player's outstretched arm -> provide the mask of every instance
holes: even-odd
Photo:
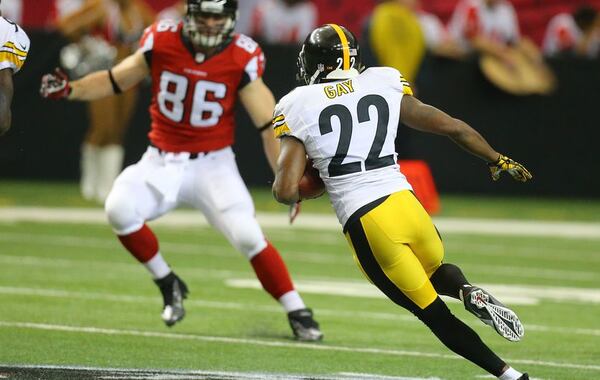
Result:
[[[247,111],[254,124],[260,131],[266,157],[274,173],[276,172],[277,163],[277,159],[279,152],[279,144],[274,136],[271,123],[273,115],[273,111],[275,106],[275,100],[273,94],[263,81],[261,77],[243,87],[239,92],[240,100]]]
[[[0,71],[0,136],[7,132],[10,129],[12,116],[11,111],[11,105],[13,94],[13,81],[12,76],[13,74],[11,69],[4,69]]]
[[[291,205],[297,202],[301,199],[299,193],[298,185],[304,173],[306,165],[306,151],[302,142],[293,137],[288,136],[281,138],[280,151],[277,163],[277,169],[275,178],[272,189],[274,197],[278,202]]]
[[[140,82],[148,75],[149,71],[143,52],[139,51],[126,58],[110,70],[98,71],[85,76],[78,80],[71,82],[65,74],[59,71],[51,74],[47,74],[43,76],[40,90],[40,94],[44,97],[54,99],[66,98],[70,100],[90,101],[102,98],[128,90]]]
[[[402,101],[400,119],[402,123],[410,127],[421,131],[433,133],[446,136],[453,140],[456,144],[472,154],[479,157],[487,162],[491,173],[492,179],[497,180],[501,172],[506,171],[515,179],[524,182],[532,178],[531,174],[522,165],[507,157],[502,155],[493,149],[489,144],[477,131],[461,120],[451,117],[442,111],[434,107],[421,102],[413,96],[403,96]]]

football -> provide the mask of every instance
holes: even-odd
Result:
[[[299,194],[302,199],[309,199],[316,198],[322,195],[325,191],[325,185],[321,178],[320,179],[319,172],[312,165],[312,160],[308,160],[305,169],[304,173],[299,183]]]

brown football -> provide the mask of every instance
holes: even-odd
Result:
[[[325,191],[325,185],[321,178],[320,179],[319,172],[312,165],[312,160],[308,160],[305,169],[304,173],[299,183],[299,193],[302,199],[309,199],[316,198],[322,195]]]

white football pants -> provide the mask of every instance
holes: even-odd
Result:
[[[128,167],[118,176],[106,201],[105,208],[110,224],[118,235],[127,235],[140,229],[146,221],[155,219],[181,205],[188,205],[201,211],[211,225],[221,232],[237,250],[250,259],[266,247],[266,241],[259,225],[255,218],[255,211],[252,199],[239,173],[235,160],[235,155],[230,147],[200,155],[194,159],[189,159],[189,154],[160,153],[158,149],[151,146],[137,163]]]

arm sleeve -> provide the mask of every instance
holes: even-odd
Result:
[[[304,143],[308,137],[308,127],[303,121],[302,115],[298,112],[301,110],[294,106],[294,99],[296,99],[298,95],[293,92],[287,95],[275,106],[273,122],[274,133],[276,138],[280,138],[288,136],[293,137]]]
[[[0,70],[5,69],[10,69],[16,74],[23,66],[26,60],[30,46],[30,40],[24,31],[17,25],[11,22],[6,21],[7,25],[0,33],[0,40],[2,44],[0,48]]]
[[[384,68],[380,69],[383,74],[384,78],[383,78],[385,83],[390,83],[393,88],[399,92],[405,95],[413,95],[413,91],[410,84],[399,71],[393,68]]]
[[[241,34],[234,42],[237,46],[236,55],[240,56],[240,61],[243,66],[243,71],[241,80],[238,89],[241,89],[253,81],[263,76],[266,65],[265,55],[259,45],[253,40],[251,38]]]
[[[153,25],[146,28],[140,41],[138,50],[143,52],[148,67],[151,67],[152,56],[154,48],[155,30],[154,25]]]
[[[292,132],[287,123],[287,121],[284,113],[282,104],[278,103],[275,108],[274,112],[274,116],[272,122],[275,138],[281,138],[287,136],[293,136]]]

